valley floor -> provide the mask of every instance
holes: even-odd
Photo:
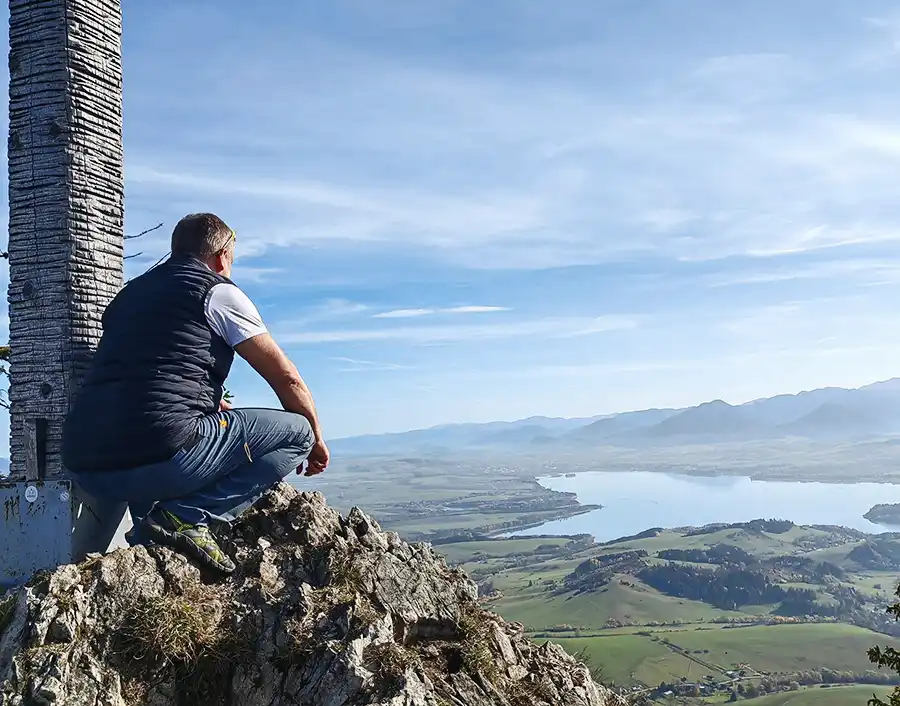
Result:
[[[759,706],[862,705],[875,693],[888,693],[896,676],[874,669],[865,652],[874,645],[900,647],[900,630],[884,609],[893,601],[900,569],[900,535],[871,536],[851,529],[798,527],[788,523],[734,525],[711,530],[665,530],[597,545],[590,536],[542,536],[501,539],[498,535],[585,510],[572,495],[543,490],[534,479],[558,469],[546,466],[426,459],[374,460],[346,467],[317,484],[333,505],[345,510],[360,504],[386,527],[412,540],[425,539],[477,581],[489,607],[510,620],[521,622],[535,640],[552,639],[596,668],[598,679],[661,704],[676,696],[679,703],[724,703],[734,694]],[[741,563],[734,583],[718,586],[718,577],[736,552]],[[728,604],[727,590],[743,596]],[[726,547],[726,564],[716,552]]]
[[[795,527],[779,534],[734,527],[711,533],[689,534],[669,530],[650,537],[587,547],[573,540],[538,538],[452,544],[442,548],[450,561],[458,562],[492,594],[491,607],[508,619],[523,623],[535,639],[551,639],[597,668],[599,679],[649,697],[662,698],[671,689],[697,703],[720,703],[734,691],[758,704],[853,703],[839,699],[866,693],[861,705],[874,693],[885,694],[890,674],[874,670],[865,653],[875,644],[900,648],[900,639],[875,631],[892,628],[884,610],[891,601],[900,567],[878,569],[857,564],[852,557],[865,561],[866,554],[853,550],[867,543],[851,534]],[[819,579],[784,572],[782,586],[813,591],[816,606],[832,605],[835,595],[856,595],[854,606],[846,615],[779,617],[776,604],[746,605],[730,610],[660,591],[635,576],[646,565],[661,565],[660,551],[701,551],[726,544],[744,549],[767,571],[788,561],[809,561],[808,568],[831,561],[842,576]],[[648,552],[641,565],[616,565],[592,587],[567,590],[567,583],[587,562],[638,550]],[[855,683],[861,680],[873,683],[852,690],[839,682]],[[756,697],[760,693],[780,689],[795,691]],[[711,571],[713,564],[694,564]],[[820,682],[835,682],[822,690]]]

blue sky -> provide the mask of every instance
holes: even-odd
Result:
[[[354,0],[267,2],[158,0],[125,4],[126,230],[164,223],[164,229],[130,245],[145,254],[127,263],[132,276],[162,257],[176,219],[189,211],[214,210],[235,228],[239,242],[235,280],[246,289],[313,389],[328,436],[400,430],[446,422],[520,418],[534,414],[578,416],[653,406],[687,405],[718,397],[732,402],[826,385],[854,386],[900,374],[897,304],[900,287],[900,121],[896,78],[900,65],[900,10],[894,2],[783,0],[570,0],[557,4],[506,0]],[[274,404],[274,396],[240,363],[230,382],[240,405]]]

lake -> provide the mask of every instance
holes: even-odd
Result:
[[[838,525],[872,533],[900,530],[871,523],[862,516],[874,505],[880,503],[900,503],[900,485],[871,483],[847,484],[763,481],[734,476],[699,477],[686,475],[636,471],[632,472],[584,472],[571,477],[546,477],[537,479],[545,487],[556,491],[575,492],[580,503],[603,505],[602,509],[571,518],[545,523],[539,527],[514,533],[518,535],[551,534],[590,534],[602,542],[637,533],[653,527],[699,526],[717,522],[732,523],[761,518],[786,519],[802,525],[819,524]]]

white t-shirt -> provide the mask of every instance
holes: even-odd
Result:
[[[267,333],[267,329],[256,307],[242,290],[232,283],[220,283],[213,286],[208,293],[205,304],[205,314],[211,329],[227,342],[232,348],[244,341],[260,334]]]

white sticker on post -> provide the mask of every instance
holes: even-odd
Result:
[[[32,503],[36,501],[38,497],[38,490],[36,486],[31,485],[26,488],[25,493],[25,498],[27,502]]]

